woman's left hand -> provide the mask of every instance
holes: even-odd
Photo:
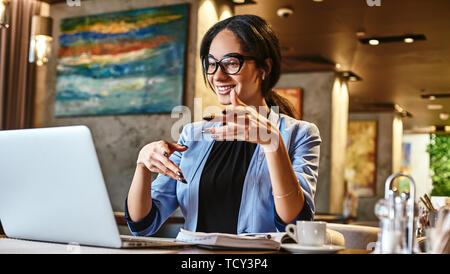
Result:
[[[273,125],[267,117],[268,111],[266,107],[260,109],[260,113],[254,106],[248,106],[240,100],[234,90],[230,92],[231,106],[228,106],[222,115],[217,115],[211,120],[208,122],[221,122],[225,125],[218,127],[205,129],[205,133],[210,133],[215,140],[240,140],[260,144],[264,146],[271,146],[278,145],[279,135],[279,131],[274,124]]]

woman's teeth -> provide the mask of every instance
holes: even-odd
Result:
[[[223,86],[217,87],[218,91],[225,92],[231,90],[234,86],[235,85],[232,85],[228,86]]]

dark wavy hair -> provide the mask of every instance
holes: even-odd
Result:
[[[279,41],[275,33],[266,21],[260,17],[255,15],[236,15],[215,24],[207,31],[202,40],[200,51],[200,57],[202,61],[208,57],[209,52],[212,41],[219,32],[226,29],[232,31],[239,39],[244,50],[256,58],[256,66],[262,69],[266,72],[266,76],[261,85],[263,96],[269,106],[278,106],[281,113],[294,117],[293,105],[287,100],[276,93],[273,89],[280,77],[281,69],[281,55]],[[270,73],[267,73],[269,69],[265,61],[269,57],[272,62]],[[207,82],[207,76],[205,71],[203,70],[204,81]]]

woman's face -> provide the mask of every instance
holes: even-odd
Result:
[[[261,79],[263,71],[257,67],[254,60],[244,60],[241,68],[239,72],[233,75],[230,75],[223,72],[219,65],[215,73],[207,75],[209,83],[218,97],[219,102],[223,105],[230,105],[230,92],[234,89],[239,98],[247,105],[259,106],[264,102],[261,91]],[[250,54],[244,51],[241,46],[240,41],[234,33],[226,29],[217,34],[215,38],[212,41],[210,47],[209,56],[218,61],[231,54],[239,54],[243,56],[250,56]]]

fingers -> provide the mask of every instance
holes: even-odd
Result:
[[[208,122],[214,123],[215,122],[222,122],[222,124],[226,124],[228,122],[232,122],[246,115],[257,116],[258,114],[255,108],[253,107],[235,106],[233,107],[229,107],[221,112],[223,113],[221,114],[212,114],[204,116],[203,119],[204,120]]]
[[[259,108],[260,112],[258,112],[254,106],[246,106],[237,96],[233,90],[232,92],[231,101],[233,102],[232,106],[228,106],[221,114],[213,114],[203,117],[204,120],[210,123],[217,122],[221,122],[223,126],[206,128],[201,133],[212,134],[211,137],[217,140],[240,140],[255,143],[264,144],[271,140],[272,133],[277,133],[268,119],[267,107]]]
[[[168,157],[173,153],[176,151],[181,152],[183,152],[187,150],[188,148],[188,146],[176,143],[173,143],[164,141],[160,141],[160,152],[161,152],[163,156]]]
[[[145,165],[150,171],[162,174],[166,176],[182,182],[186,183],[183,173],[179,167],[168,158],[175,151],[185,151],[189,147],[174,143],[169,143],[165,141],[159,141],[146,145],[141,151],[138,160],[138,164],[141,163]]]
[[[228,118],[229,113],[227,111],[226,118],[219,118],[228,121],[224,125],[217,127],[205,128],[202,133],[211,134],[215,140],[229,140],[227,141],[240,140],[255,143],[264,144],[271,140],[272,133],[275,132],[270,121],[259,115],[256,116],[248,112],[235,113],[233,118]],[[214,119],[219,119],[216,116]]]
[[[149,169],[153,172],[155,172],[166,176],[172,178],[176,180],[178,180],[180,179],[176,172],[175,172],[167,164],[162,162],[164,161],[161,159],[165,157],[159,158],[160,157],[160,155],[156,155],[155,158],[158,158],[160,159],[153,159],[152,161],[148,161],[150,162],[150,167]]]
[[[152,155],[155,161],[155,166],[162,172],[157,172],[164,175],[180,181],[186,183],[182,170],[169,159],[169,156],[175,151],[184,151],[189,148],[180,144],[161,141],[159,147],[160,153],[155,153]]]
[[[209,133],[212,134],[212,138],[216,140],[226,140],[230,141],[239,140],[245,140],[245,129],[237,130],[241,127],[237,124],[233,123],[229,124],[225,125],[227,126],[223,126],[215,128],[211,128]]]
[[[232,105],[235,106],[246,106],[246,104],[241,101],[238,96],[234,89],[230,92],[230,100]]]
[[[188,146],[176,143],[167,143],[168,146],[171,151],[170,154],[171,154],[175,151],[177,151],[182,152],[187,150],[188,148]]]
[[[226,140],[231,141],[238,140],[251,142],[256,143],[257,141],[257,127],[250,127],[247,122],[245,125],[237,123],[230,123],[225,126],[218,127],[209,129],[209,132],[215,140]]]
[[[204,118],[204,120],[210,120],[210,122],[222,122],[222,127],[212,127],[204,129],[202,133],[213,134],[212,137],[218,140],[234,140],[257,141],[257,133],[258,126],[257,124],[258,116],[253,114],[250,109],[242,106],[230,108],[225,111],[220,115],[212,115]]]

